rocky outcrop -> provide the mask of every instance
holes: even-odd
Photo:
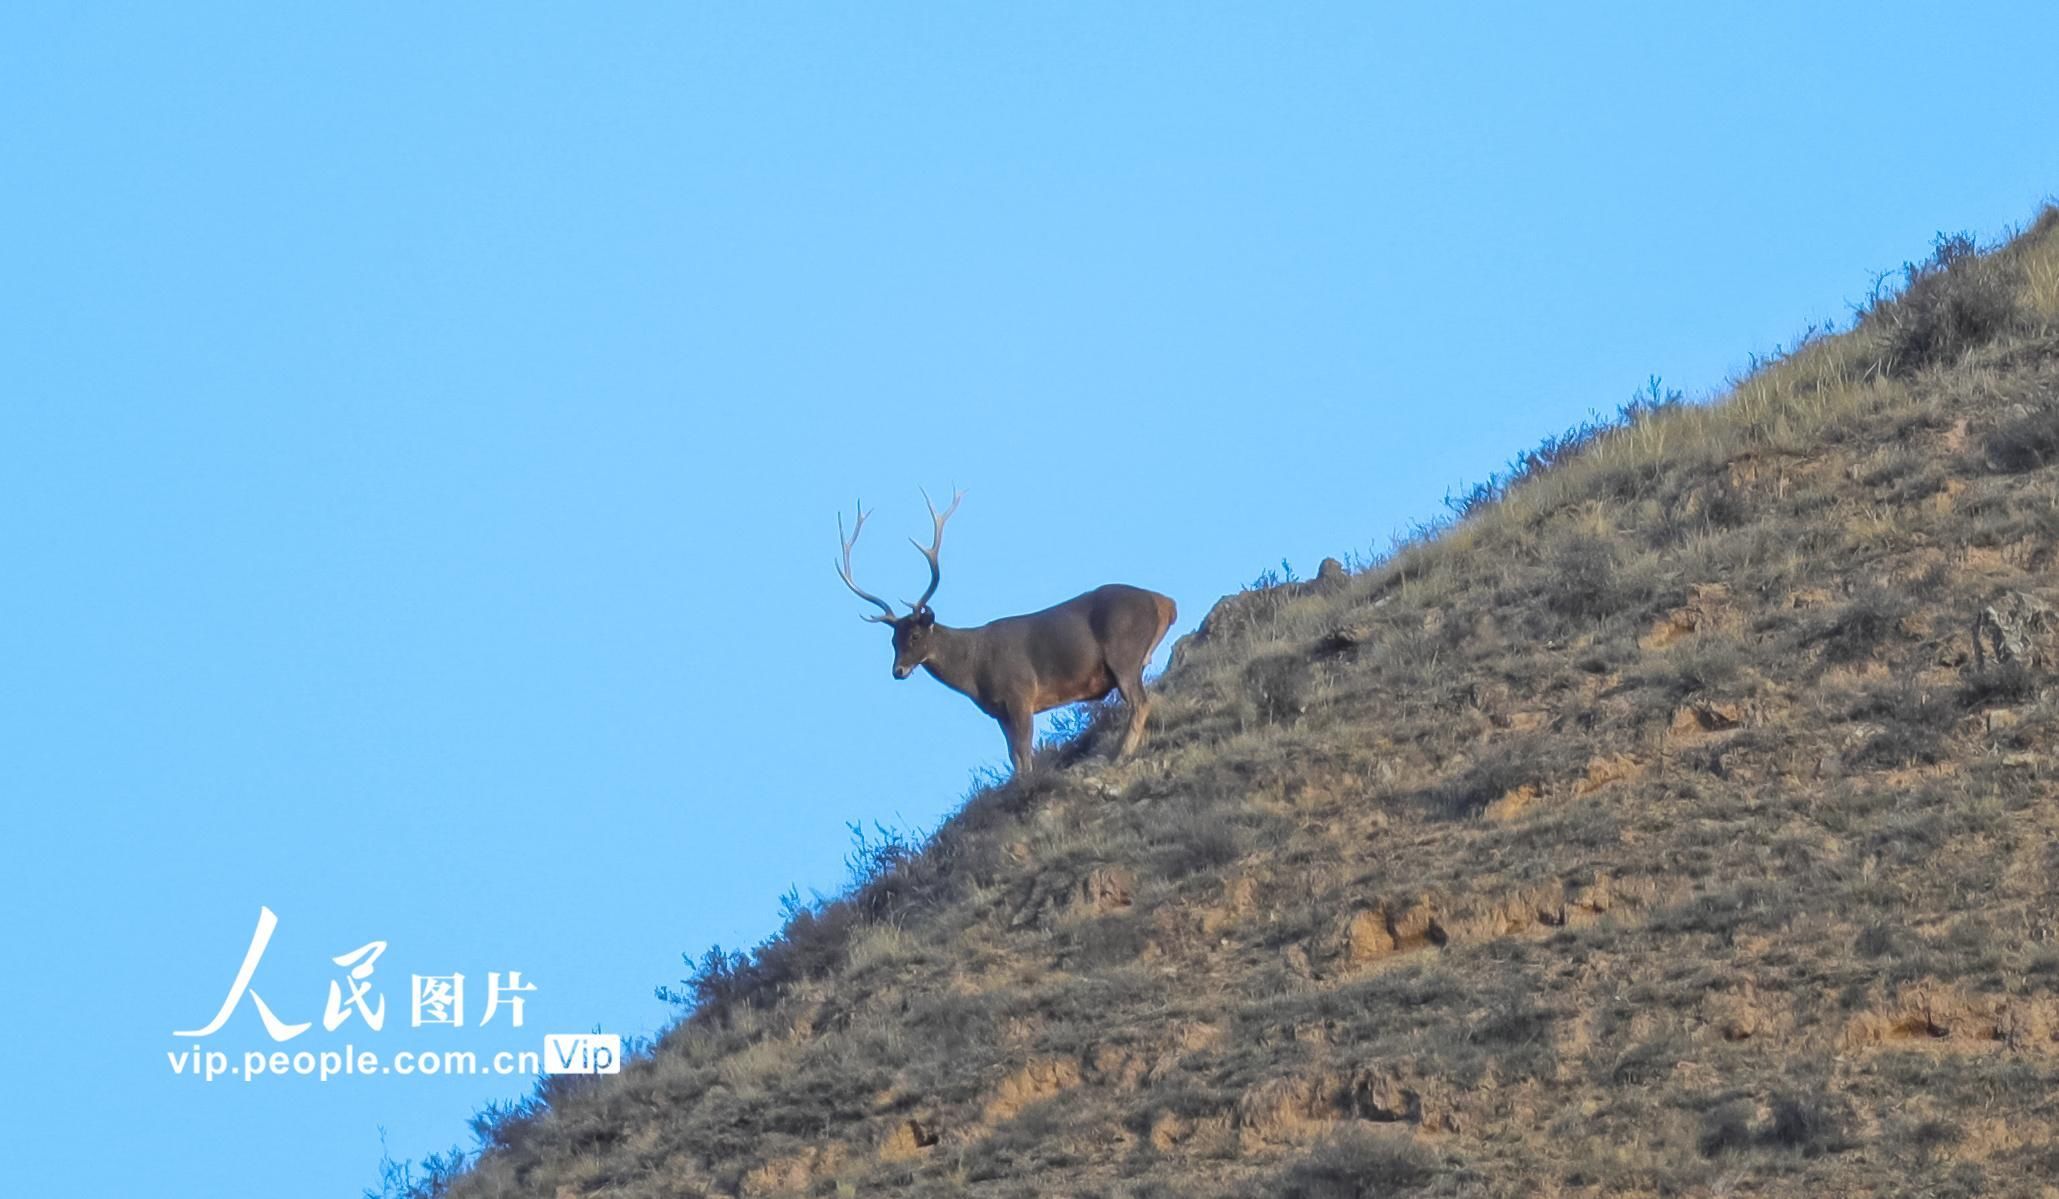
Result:
[[[2052,664],[2052,636],[2059,631],[2059,613],[2043,601],[2021,592],[2006,593],[1976,614],[1972,628],[1974,661],[1977,669],[1984,668],[1991,657],[1997,665],[2019,664],[2027,668],[2042,668]]]
[[[1291,601],[1306,596],[1333,592],[1345,586],[1351,576],[1337,558],[1324,558],[1314,579],[1278,583],[1270,586],[1254,587],[1224,596],[1211,609],[1194,632],[1174,643],[1170,669],[1177,670],[1198,645],[1232,639],[1269,620]]]

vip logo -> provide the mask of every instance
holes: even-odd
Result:
[[[546,1034],[543,1067],[547,1074],[614,1074],[620,1072],[622,1056],[620,1035],[591,1033],[587,1034]]]

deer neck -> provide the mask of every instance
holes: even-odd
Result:
[[[934,678],[962,694],[976,697],[976,669],[978,660],[976,631],[935,625],[931,634],[934,647],[922,663],[924,669]]]

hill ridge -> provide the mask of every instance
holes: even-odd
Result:
[[[1175,651],[1137,761],[1100,762],[1101,721],[1040,752],[1040,774],[980,790],[925,843],[859,833],[850,895],[793,909],[782,935],[747,954],[710,951],[675,993],[696,1008],[617,1078],[548,1080],[529,1103],[480,1118],[483,1153],[416,1186],[451,1196],[934,1195],[1782,1194],[2037,1193],[2059,1174],[2059,1133],[2045,1099],[2059,1082],[2059,811],[2051,797],[2059,514],[2059,208],[1992,251],[1947,237],[1842,332],[1808,336],[1703,406],[1658,392],[1531,450],[1382,560],[1226,597]]]

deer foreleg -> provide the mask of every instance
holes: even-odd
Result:
[[[1017,777],[1025,776],[1031,771],[1034,730],[1034,713],[1025,705],[1006,710],[997,719],[1006,738],[1013,770]]]

